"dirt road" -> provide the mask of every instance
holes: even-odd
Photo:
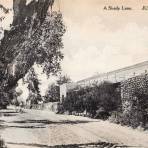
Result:
[[[59,148],[64,147],[93,147],[105,148],[116,147],[136,147],[140,148],[141,147],[148,148],[148,133],[142,132],[118,125],[110,123],[107,121],[103,121],[91,119],[83,117],[63,115],[57,115],[51,112],[45,111],[26,110],[25,113],[20,114],[12,110],[5,111],[0,111],[4,116],[0,116],[0,135],[4,138],[8,148],[42,148],[55,147]]]

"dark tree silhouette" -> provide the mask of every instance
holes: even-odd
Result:
[[[45,94],[45,100],[46,104],[48,102],[55,102],[60,101],[60,90],[59,86],[58,86],[54,83],[50,85],[49,85],[47,90]]]

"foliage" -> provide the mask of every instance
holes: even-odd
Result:
[[[70,77],[66,75],[62,75],[64,76],[60,75],[58,81],[57,79],[57,84],[60,85],[61,85],[65,83],[70,83],[71,81]]]
[[[10,100],[8,99],[9,95],[8,97],[9,94],[2,92],[0,92],[0,109],[5,109],[7,105],[8,105]]]
[[[46,92],[45,97],[45,101],[44,99],[45,103],[52,102],[56,102],[60,100],[60,90],[58,85],[57,87],[57,85],[53,83],[54,84],[49,85],[49,86]]]
[[[27,5],[25,0],[18,1],[14,0],[13,3],[14,14],[14,18],[13,22],[9,31],[4,31],[4,36],[1,41],[0,48],[0,83],[1,81],[0,89],[4,88],[2,92],[8,93],[12,88],[16,86],[18,80],[24,77],[28,71],[34,64],[35,62],[43,67],[43,71],[49,76],[51,74],[57,74],[58,71],[60,71],[60,63],[63,58],[63,55],[59,49],[63,48],[62,37],[65,32],[65,27],[62,20],[62,14],[59,12],[52,12],[47,13],[50,5],[52,7],[54,0],[43,0],[33,1]],[[14,75],[11,74],[13,65],[15,66],[15,70]]]
[[[36,72],[35,74],[34,68],[31,68],[28,73],[26,80],[28,80],[26,82],[28,83],[28,87],[29,91],[32,91],[34,93],[39,93],[40,92],[39,89],[39,83],[40,85]]]
[[[13,94],[11,104],[16,105],[14,106],[19,106],[20,102],[20,100],[18,100],[18,96],[19,98],[21,96],[23,92],[20,88],[16,88],[14,91],[13,89],[12,96]]]
[[[121,83],[122,97],[122,104],[123,116],[122,123],[126,125],[129,125],[135,128],[142,124],[142,126],[146,126],[145,125],[148,121],[148,75],[146,74],[138,76],[129,79]]]
[[[73,111],[82,112],[86,111],[87,113],[91,114],[91,116],[96,117],[97,117],[97,109],[98,111],[101,107],[109,115],[110,112],[117,110],[120,106],[121,102],[120,98],[120,94],[117,90],[117,86],[107,82],[105,82],[99,85],[95,85],[92,87],[81,88],[78,90],[71,90],[67,95],[67,96],[63,102],[63,107],[66,111],[73,112]]]
[[[43,100],[41,98],[39,87],[39,83],[40,84],[37,76],[34,70],[34,68],[31,68],[29,71],[29,72],[26,79],[28,80],[26,81],[28,84],[29,94],[28,98],[30,99],[32,104],[38,104],[38,100],[39,101]]]
[[[31,100],[30,104],[31,103],[30,105],[34,104],[38,104],[40,100],[41,102],[42,100],[42,99],[40,95],[41,94],[37,94],[30,92],[29,91],[29,95],[27,100]]]
[[[20,62],[17,65],[17,69],[20,69],[18,68],[23,67],[22,71],[24,74],[27,67],[28,69],[28,66],[33,64],[35,62],[43,67],[43,72],[46,72],[48,76],[49,75],[52,73],[52,74],[56,74],[60,68],[60,62],[62,58],[63,60],[63,55],[60,50],[63,46],[61,37],[65,31],[62,21],[62,16],[60,13],[54,12],[52,14],[47,14],[45,21],[42,24],[34,33],[32,36],[24,46],[22,46],[21,54],[18,56],[16,60]],[[29,50],[33,48],[35,50]]]

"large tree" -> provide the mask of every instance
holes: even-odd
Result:
[[[1,93],[8,93],[12,88],[16,86],[18,80],[24,77],[28,70],[33,66],[35,62],[43,67],[43,71],[48,75],[52,74],[56,74],[60,69],[60,63],[63,58],[63,55],[60,50],[63,46],[62,41],[62,37],[65,31],[65,28],[63,24],[62,18],[62,14],[59,12],[53,12],[52,7],[54,0],[33,0],[27,5],[25,0],[13,0],[13,4],[14,16],[10,31],[5,31],[3,39],[1,40],[0,51],[0,80],[1,84],[0,85],[0,89]],[[15,72],[14,70],[15,67]]]

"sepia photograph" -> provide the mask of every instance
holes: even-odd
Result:
[[[148,0],[0,0],[0,148],[148,148]]]

